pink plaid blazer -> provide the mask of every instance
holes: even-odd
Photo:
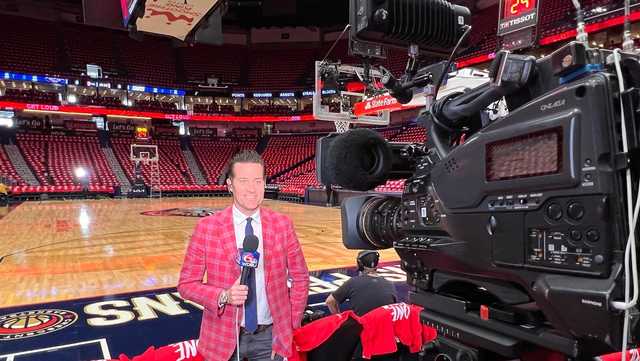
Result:
[[[221,317],[217,315],[217,300],[223,290],[231,287],[240,275],[240,268],[235,261],[237,250],[232,215],[232,206],[202,220],[197,225],[187,249],[179,280],[178,291],[182,297],[204,306],[198,349],[199,353],[208,361],[228,361],[236,348],[235,311],[242,312],[242,308],[228,305]],[[267,300],[273,320],[273,349],[277,354],[287,357],[291,356],[292,334],[294,329],[300,327],[303,312],[307,302],[309,283],[309,275],[305,260],[291,221],[288,217],[261,206],[260,213],[262,226],[263,254],[259,260],[264,263]],[[288,277],[293,281],[290,290],[287,283]],[[206,282],[202,280],[206,271]]]

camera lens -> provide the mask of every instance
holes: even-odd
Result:
[[[401,222],[401,199],[392,197],[375,197],[370,199],[362,206],[358,221],[358,230],[362,238],[367,241],[375,248],[381,249],[393,247],[393,241],[398,241],[404,237],[400,230]]]

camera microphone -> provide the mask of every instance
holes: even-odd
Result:
[[[402,143],[388,142],[376,131],[365,128],[358,128],[342,134],[334,133],[318,140],[316,148],[316,169],[318,178],[321,183],[326,185],[330,184],[339,185],[347,189],[365,191],[385,183],[389,179],[401,179],[410,177],[415,169],[415,158],[423,153],[421,147],[411,143]]]
[[[392,157],[391,150],[382,136],[377,132],[364,128],[352,130],[339,136],[338,135],[321,138],[318,142],[317,162],[319,166],[317,168],[320,181],[324,184],[339,184],[349,189],[360,190],[368,190],[384,182],[392,164]],[[323,143],[333,143],[328,152],[323,152]]]

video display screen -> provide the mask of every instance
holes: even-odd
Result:
[[[495,142],[488,144],[486,150],[486,181],[496,181],[531,177],[536,176],[555,174],[559,173],[562,167],[562,128],[551,129]]]

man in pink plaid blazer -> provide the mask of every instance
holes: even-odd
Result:
[[[234,156],[229,163],[230,176],[226,183],[233,195],[233,205],[200,221],[194,231],[186,253],[179,280],[178,290],[182,297],[204,306],[198,351],[207,361],[227,361],[235,358],[265,361],[291,356],[292,331],[299,327],[308,296],[309,276],[305,260],[291,220],[286,216],[260,206],[264,197],[265,174],[263,159],[254,151],[244,151]],[[241,269],[236,260],[244,238],[247,234],[254,234],[259,240],[259,264],[246,286],[239,284]]]

